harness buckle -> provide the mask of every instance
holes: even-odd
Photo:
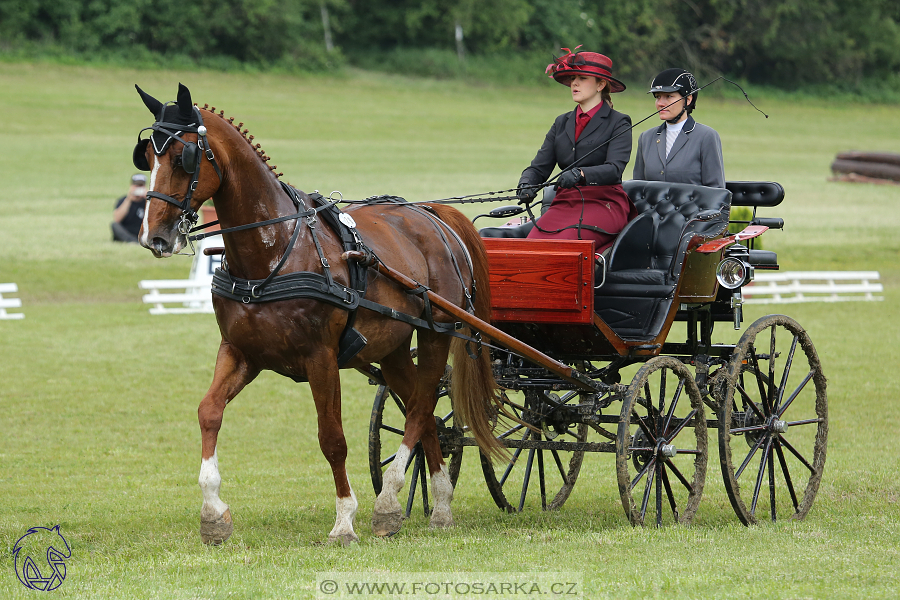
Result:
[[[253,298],[259,298],[260,296],[256,294],[256,290],[259,286],[258,285],[254,285],[253,287],[252,285],[250,292],[250,296]]]
[[[327,269],[331,267],[330,266],[326,257],[322,256],[321,261],[322,266]]]
[[[476,360],[481,357],[483,348],[482,343],[482,337],[480,332],[475,332],[472,338],[475,342],[475,351],[471,350],[470,346],[470,342],[468,339],[465,344],[465,349],[468,355],[471,359]]]

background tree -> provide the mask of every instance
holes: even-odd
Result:
[[[360,65],[415,74],[465,73],[536,81],[553,52],[578,45],[612,56],[617,75],[632,80],[646,79],[665,67],[686,66],[703,79],[720,74],[787,88],[819,84],[850,88],[864,82],[869,86],[900,89],[900,3],[895,0],[630,0],[617,3],[606,0],[194,0],[5,0],[0,3],[0,51],[47,49],[87,57],[110,55],[126,60],[153,57],[188,57],[198,63],[319,70],[333,67],[347,57]],[[460,68],[455,37],[457,25],[463,30],[466,63],[486,65],[482,70]],[[326,51],[322,15],[324,6],[330,16],[335,52]]]

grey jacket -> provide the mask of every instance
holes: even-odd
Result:
[[[633,179],[639,180],[662,181],[700,185],[719,188],[725,188],[724,164],[720,138],[715,130],[697,122],[689,116],[666,158],[666,124],[643,132],[639,137],[637,153],[633,171]]]

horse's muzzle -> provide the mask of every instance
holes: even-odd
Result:
[[[172,243],[160,237],[154,237],[150,242],[149,248],[156,258],[162,258],[172,256],[174,248]]]

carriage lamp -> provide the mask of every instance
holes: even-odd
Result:
[[[751,273],[749,265],[738,259],[733,257],[728,257],[721,261],[718,266],[716,272],[716,277],[720,285],[728,289],[735,289],[741,286],[748,280]]]

